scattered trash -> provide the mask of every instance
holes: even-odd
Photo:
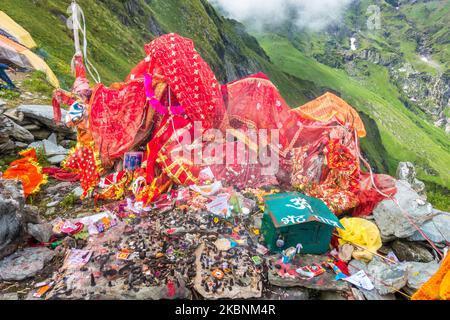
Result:
[[[360,271],[350,276],[343,278],[343,280],[347,281],[361,288],[366,290],[370,290],[374,289],[374,285],[363,270]]]

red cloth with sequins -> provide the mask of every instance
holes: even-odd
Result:
[[[103,167],[110,167],[114,159],[120,157],[132,147],[136,136],[142,124],[144,114],[144,110],[147,100],[142,79],[125,84],[121,84],[119,88],[115,89],[107,88],[102,84],[98,84],[95,88],[90,103],[89,118],[90,130],[101,157]]]
[[[84,192],[82,196],[83,197],[98,184],[100,175],[99,174],[99,170],[93,148],[86,146],[80,146],[71,152],[64,162],[63,167],[73,171],[80,174],[80,182]]]
[[[226,112],[220,88],[220,85],[211,69],[195,49],[193,41],[172,33],[159,37],[144,47],[148,57],[136,66],[129,75],[127,80],[142,79],[145,73],[153,74],[157,72],[169,85],[171,90],[175,95],[179,104],[183,107],[187,115],[191,121],[200,121],[204,129],[217,128],[225,128],[227,124],[226,117]],[[176,105],[173,101],[172,105]]]

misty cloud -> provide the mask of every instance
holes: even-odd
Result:
[[[252,29],[260,30],[279,26],[289,21],[301,28],[306,28],[315,31],[321,30],[331,24],[339,22],[347,7],[353,0],[208,0],[214,5],[221,10],[224,15],[242,22]]]

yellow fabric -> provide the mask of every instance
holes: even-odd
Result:
[[[358,114],[349,104],[339,97],[329,92],[299,107],[291,110],[306,119],[322,122],[328,122],[334,118],[343,124],[349,125],[357,131],[359,137],[365,137],[366,135],[364,124]]]
[[[49,83],[56,88],[60,87],[58,79],[50,68],[45,62],[45,61],[30,50],[23,46],[5,37],[0,35],[0,45],[4,44],[10,48],[17,51],[18,54],[25,56],[31,66],[36,70],[44,72]]]
[[[337,230],[340,237],[339,244],[342,245],[346,243],[355,244],[371,251],[363,250],[359,248],[356,248],[352,255],[355,259],[366,261],[372,260],[373,256],[372,252],[376,252],[382,245],[382,243],[379,229],[373,222],[360,218],[344,218],[340,220],[345,229],[338,228]]]
[[[447,254],[446,258],[443,261],[438,271],[412,296],[411,300],[450,300],[450,254]]]
[[[60,87],[59,81],[56,76],[47,64],[38,56],[31,51],[27,50],[23,52],[23,53],[27,58],[34,69],[39,70],[45,73],[46,75],[47,80],[53,87],[58,88]]]
[[[12,19],[8,15],[2,11],[0,11],[0,29],[4,30],[17,39],[20,43],[28,48],[32,49],[37,46],[35,42],[29,33]]]

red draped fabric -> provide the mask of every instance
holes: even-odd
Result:
[[[136,80],[121,85],[116,89],[107,88],[102,84],[98,84],[94,89],[90,103],[89,118],[89,127],[96,146],[100,154],[103,166],[110,167],[113,160],[121,156],[130,149],[141,126],[143,121],[145,105],[147,100],[142,80]]]
[[[210,67],[202,58],[196,50],[192,40],[180,36],[172,33],[160,37],[145,46],[145,50],[148,56],[133,69],[127,78],[127,80],[139,79],[143,78],[145,73],[153,74],[156,70],[163,77],[176,97],[178,102],[184,109],[191,121],[199,121],[205,129],[214,128],[220,128],[226,125],[226,114],[222,96],[220,89],[220,85]]]
[[[286,181],[295,187],[324,200],[337,214],[361,204],[354,213],[364,215],[381,199],[372,188],[365,186],[359,189],[360,180],[358,138],[365,135],[364,126],[356,111],[335,95],[328,93],[297,109],[291,109],[266,75],[260,73],[220,86],[212,70],[195,49],[193,41],[172,33],[160,37],[145,46],[147,57],[132,70],[124,83],[116,84],[109,88],[100,83],[94,88],[88,107],[88,125],[86,129],[94,141],[91,153],[99,152],[104,167],[111,167],[113,161],[140,143],[150,135],[138,130],[150,130],[152,120],[155,126],[151,138],[147,145],[146,162],[147,198],[152,199],[164,189],[155,185],[155,168],[159,167],[165,186],[167,177],[177,184],[191,184],[196,182],[199,170],[205,166],[210,166],[217,179],[238,187],[261,186]],[[144,78],[151,76],[154,95],[151,99],[158,99],[162,106],[179,106],[185,113],[177,115],[167,114],[161,117],[153,117],[153,113],[148,114],[148,99],[145,91]],[[204,139],[194,141],[193,130],[195,122],[201,123],[203,131],[210,129],[231,130],[232,140],[227,140],[226,135],[219,141]],[[262,174],[269,164],[251,162],[262,148],[270,148],[269,155],[276,153],[282,173]],[[87,82],[82,60],[76,57],[75,62],[77,78],[74,88],[82,94]],[[193,154],[200,151],[208,157],[221,158],[221,163],[193,163]],[[89,176],[83,176],[86,191],[99,177],[88,171]],[[252,141],[247,134],[265,128],[267,137],[258,136],[256,141]],[[191,141],[180,141],[179,134],[187,130],[191,135]],[[181,156],[173,156],[184,147],[191,148],[192,153]],[[235,150],[231,157],[227,157],[226,150]],[[78,166],[72,158],[72,166]]]

